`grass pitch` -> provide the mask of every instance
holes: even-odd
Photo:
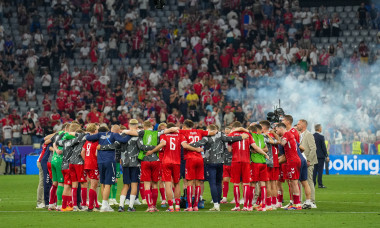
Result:
[[[155,213],[145,213],[147,205],[136,206],[137,212],[133,213],[101,213],[95,212],[91,213],[85,212],[50,212],[46,210],[36,210],[36,192],[38,176],[0,176],[0,215],[1,227],[134,227],[193,227],[197,226],[204,227],[320,227],[380,227],[380,176],[346,176],[340,175],[324,176],[324,184],[329,188],[325,189],[316,189],[317,209],[297,211],[287,211],[280,209],[275,211],[259,212],[231,212],[232,204],[221,204],[221,212],[209,212],[208,209],[212,207],[208,182],[205,183],[205,192],[204,197],[207,201],[205,208],[197,212],[166,213],[164,208],[158,208],[162,211]],[[289,198],[287,188],[284,184],[285,194],[285,203]],[[232,201],[233,195],[231,185],[228,199]],[[118,186],[118,194],[122,188]]]

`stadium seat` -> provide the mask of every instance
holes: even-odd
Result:
[[[345,12],[343,11],[342,13],[342,10],[339,14],[340,18],[344,20],[346,17],[347,19],[347,14],[348,16],[347,12]]]
[[[345,9],[341,6],[337,6],[336,8],[335,6],[335,11],[339,13],[344,11],[342,10]]]
[[[347,37],[350,36],[351,36],[351,31],[347,30],[345,30],[344,32],[343,30],[343,35]]]
[[[357,10],[361,7],[358,5],[354,6],[353,7],[353,11],[356,12],[357,12]]]
[[[371,36],[366,36],[364,37],[365,43],[369,43],[373,41],[373,37]]]
[[[329,39],[329,43],[335,44],[336,43],[337,43],[338,38],[336,37],[330,37]]]
[[[352,6],[345,6],[344,9],[345,12],[351,12],[352,10]]]
[[[321,43],[326,44],[324,43],[328,43],[329,38],[325,37],[322,37],[321,39]]]
[[[335,12],[335,7],[331,6],[329,6],[328,8],[327,6],[327,11],[331,14]]]
[[[355,24],[352,23],[348,25],[348,29],[351,30],[355,30],[357,25],[356,26],[356,22]]]

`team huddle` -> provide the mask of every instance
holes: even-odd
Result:
[[[227,203],[227,196],[229,189],[229,182],[233,183],[234,207],[231,211],[260,211],[275,210],[281,207],[287,210],[309,209],[313,207],[310,197],[310,189],[307,182],[307,165],[303,154],[298,131],[292,127],[293,119],[290,115],[284,115],[282,123],[272,124],[265,120],[250,125],[246,130],[240,122],[235,122],[221,132],[216,125],[207,125],[207,130],[193,129],[194,123],[190,120],[185,120],[181,129],[170,123],[160,123],[155,131],[151,121],[145,121],[141,127],[136,119],[130,119],[128,129],[122,125],[113,125],[111,129],[106,126],[90,123],[83,130],[77,122],[64,124],[61,131],[45,137],[42,152],[38,160],[47,171],[45,181],[45,202],[49,210],[66,211],[90,211],[111,212],[115,210],[110,206],[119,204],[118,212],[135,212],[135,205],[139,205],[138,191],[148,206],[147,212],[156,212],[159,191],[161,196],[161,207],[168,205],[168,212],[181,211],[181,207],[186,207],[185,211],[198,211],[203,197],[204,181],[208,181],[214,206],[210,211],[220,211],[220,204]],[[283,191],[282,184],[288,182],[291,203],[283,207]],[[121,166],[123,185],[118,204],[116,200],[117,184],[120,177]],[[301,204],[300,182],[304,188],[306,197],[305,203]],[[100,182],[102,202],[98,202],[98,186]],[[183,177],[183,197],[181,197],[180,181]],[[46,187],[50,177],[52,181],[51,187]],[[240,198],[240,187],[244,192]]]

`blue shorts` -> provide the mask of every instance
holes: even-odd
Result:
[[[186,170],[185,172],[186,168],[186,160],[181,160],[180,171],[180,178],[185,179],[185,178],[186,174],[185,176]]]
[[[100,178],[100,183],[103,184],[107,185],[111,185],[115,184],[116,178],[116,163],[114,162],[109,162],[105,163],[98,163],[98,167]]]
[[[125,184],[138,183],[140,178],[140,167],[123,167],[123,183]]]
[[[300,173],[299,181],[306,181],[308,178],[308,169],[307,162],[303,162],[302,160],[301,164]]]

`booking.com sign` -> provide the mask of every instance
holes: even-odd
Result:
[[[362,175],[379,175],[380,173],[379,169],[380,159],[380,155],[331,155],[329,165],[329,174],[341,174]]]

